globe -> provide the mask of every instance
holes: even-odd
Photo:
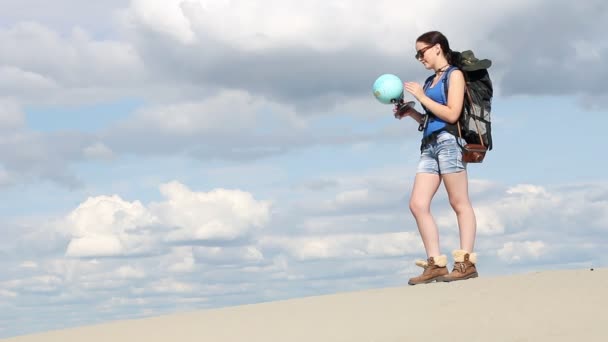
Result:
[[[403,97],[403,84],[399,77],[392,74],[384,74],[377,78],[372,87],[373,93],[376,99],[380,102],[384,104],[390,104],[399,102]]]

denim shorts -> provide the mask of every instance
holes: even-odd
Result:
[[[417,173],[448,174],[466,170],[466,163],[462,161],[462,150],[456,139],[464,146],[464,139],[456,137],[450,133],[444,131],[438,134],[437,137],[421,147],[421,155],[417,169]]]

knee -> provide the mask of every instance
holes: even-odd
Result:
[[[450,198],[450,204],[453,209],[456,213],[460,213],[468,210],[472,207],[467,197],[458,197],[456,198]]]
[[[414,216],[417,216],[425,214],[430,213],[430,204],[425,201],[415,198],[411,198],[409,204],[409,208],[411,212]]]

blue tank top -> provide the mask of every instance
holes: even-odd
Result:
[[[450,66],[443,74],[440,79],[435,85],[431,87],[432,80],[431,78],[431,83],[429,83],[425,90],[425,94],[434,101],[443,105],[447,105],[447,101],[445,88],[446,82],[444,82],[444,78],[448,77],[454,66]],[[433,133],[446,127],[447,123],[438,117],[433,115],[429,120],[423,134],[425,137]]]

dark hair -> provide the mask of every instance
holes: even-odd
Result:
[[[461,67],[459,62],[458,53],[452,51],[449,45],[448,39],[441,32],[437,31],[430,31],[421,35],[417,38],[416,42],[422,42],[431,45],[439,44],[449,64],[459,67]]]

